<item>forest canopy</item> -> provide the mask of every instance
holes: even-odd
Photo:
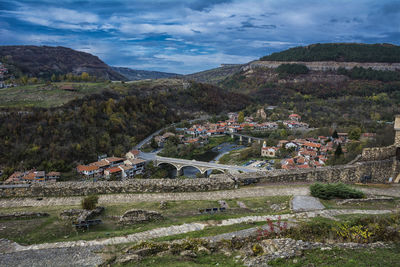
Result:
[[[327,61],[350,62],[387,62],[391,63],[396,62],[400,62],[400,46],[389,44],[368,44],[346,43],[330,43],[322,44],[318,43],[313,45],[296,47],[284,51],[273,53],[270,55],[262,57],[260,60],[265,61],[304,61],[308,62],[315,61]]]

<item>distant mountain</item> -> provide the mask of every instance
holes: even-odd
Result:
[[[216,68],[204,71],[186,75],[185,74],[184,79],[191,80],[198,82],[214,84],[218,84],[218,83],[240,71],[243,66],[244,65],[238,64],[222,64],[221,67]]]
[[[328,43],[322,44],[318,43],[302,47],[295,47],[279,52],[273,53],[270,55],[262,57],[260,60],[265,61],[304,61],[308,62],[317,61],[357,62],[384,62],[389,63],[400,62],[400,46],[389,44],[370,44],[348,43]]]
[[[85,72],[95,76],[110,80],[127,80],[124,76],[113,70],[96,56],[87,53],[74,50],[70,48],[62,47],[36,46],[0,46],[0,60],[14,67],[17,73],[34,77],[50,78],[52,74],[65,74],[69,73],[78,74]]]
[[[150,79],[171,78],[178,77],[182,76],[182,75],[174,73],[170,73],[154,71],[139,70],[135,70],[130,68],[120,67],[111,67],[112,69],[125,77],[129,80],[133,81],[138,80]]]

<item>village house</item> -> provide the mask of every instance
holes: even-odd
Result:
[[[121,179],[122,177],[122,169],[118,166],[114,167],[112,167],[105,170],[104,169],[104,173],[105,177],[109,179],[112,175],[113,176],[117,179]]]
[[[57,181],[57,179],[59,179],[61,175],[61,173],[60,172],[56,172],[52,171],[54,172],[50,172],[46,174],[46,180],[53,181]]]
[[[289,117],[289,119],[295,121],[299,122],[301,120],[301,116],[297,114],[290,114]]]
[[[133,168],[132,173],[133,171],[133,175],[142,174],[144,171],[146,161],[142,159],[137,158],[135,159],[128,159],[124,161],[124,164],[128,166],[132,166]]]
[[[110,164],[110,167],[114,167],[122,164],[124,160],[124,158],[114,157],[109,157],[104,159],[106,161]]]
[[[266,142],[265,140],[261,149],[261,156],[264,157],[276,157],[276,154],[279,149],[280,148],[274,147],[267,147]]]
[[[118,166],[122,171],[122,179],[126,179],[133,178],[135,174],[135,170],[133,166],[131,165],[124,165],[126,164]]]
[[[99,175],[101,171],[101,170],[98,166],[94,165],[78,165],[76,169],[77,169],[77,172],[87,177],[94,177]]]
[[[127,159],[137,159],[139,157],[140,151],[138,150],[132,150],[128,152],[125,155]]]

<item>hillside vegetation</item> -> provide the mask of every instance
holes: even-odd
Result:
[[[137,70],[129,68],[121,67],[112,67],[113,70],[119,73],[131,81],[141,80],[148,79],[155,79],[168,78],[179,77],[183,75],[181,75],[174,73],[170,73],[155,71]]]
[[[0,108],[0,161],[2,166],[7,166],[6,175],[14,169],[29,169],[34,167],[48,171],[69,171],[79,162],[86,163],[97,160],[97,156],[103,154],[121,156],[149,134],[173,122],[192,117],[197,112],[219,113],[223,111],[244,109],[249,103],[246,96],[225,92],[214,86],[194,83],[185,88],[179,87],[176,79],[169,86],[167,81],[161,82],[156,79],[157,83],[150,91],[146,83],[120,84],[112,84],[98,93],[74,100],[60,107],[54,108],[24,108],[22,112],[20,108]]]
[[[240,70],[243,65],[226,65],[228,66],[224,66],[204,71],[186,75],[184,77],[185,79],[204,83],[217,84],[227,78],[236,73],[240,71]]]
[[[351,62],[387,62],[391,63],[396,62],[400,62],[400,46],[397,46],[389,44],[368,44],[346,43],[334,43],[318,44],[320,43],[307,46],[293,48],[262,57],[260,60],[265,61],[304,61],[308,62],[313,61],[328,61]]]
[[[62,47],[36,46],[0,46],[0,61],[5,63],[8,68],[13,71],[13,75],[17,77],[24,75],[30,77],[45,78],[49,79],[54,74],[66,74],[68,73],[79,74],[86,72],[93,76],[109,80],[125,80],[125,77],[111,69],[111,68],[97,57],[87,53],[74,50],[70,48]]]

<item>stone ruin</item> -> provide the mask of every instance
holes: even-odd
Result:
[[[154,221],[163,220],[164,218],[161,214],[155,211],[148,211],[144,210],[132,209],[133,210],[129,210],[122,215],[119,221],[120,224],[134,224],[138,223]]]

